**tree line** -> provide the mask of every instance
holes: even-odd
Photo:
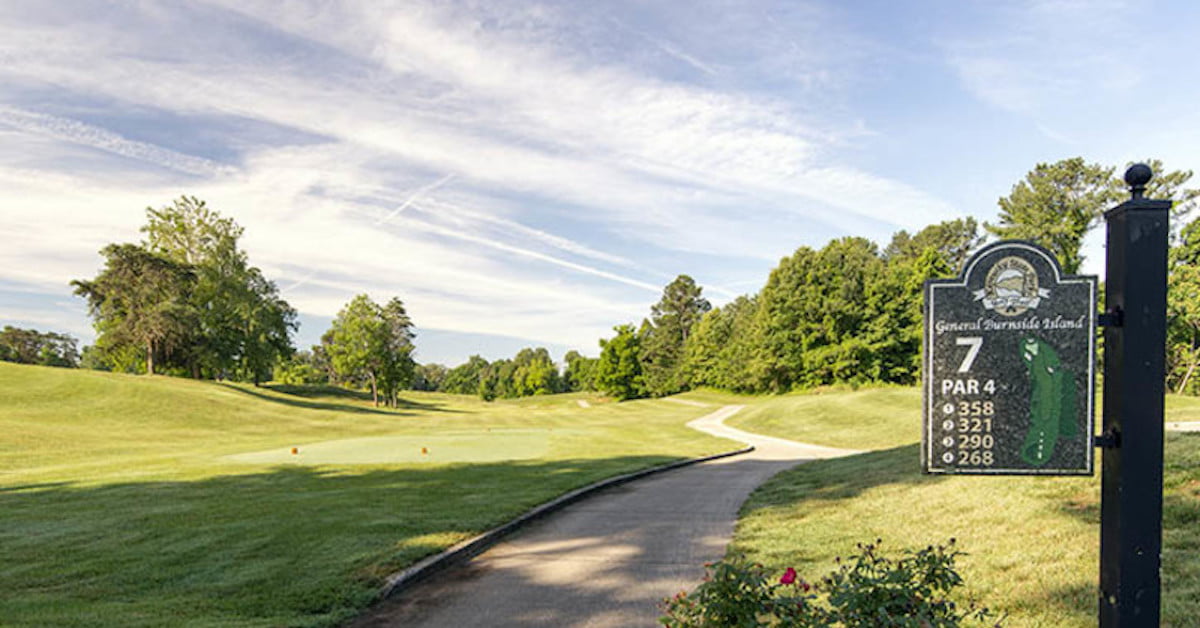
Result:
[[[1082,240],[1126,194],[1114,168],[1075,158],[1037,165],[1000,200],[998,221],[981,224],[969,217],[931,225],[912,234],[899,230],[883,248],[863,237],[841,237],[819,248],[802,246],[772,269],[763,287],[714,309],[692,277],[680,275],[668,285],[643,321],[614,326],[614,336],[601,339],[598,359],[568,352],[561,370],[545,348],[524,348],[512,357],[490,361],[476,355],[457,367],[415,363],[413,324],[398,297],[381,305],[360,294],[345,305],[316,346],[298,353],[292,345],[297,313],[238,246],[243,229],[193,197],[183,197],[160,209],[148,208],[142,243],[109,244],[101,252],[106,265],[94,279],[72,281],[76,294],[86,298],[97,333],[96,343],[79,353],[71,337],[8,327],[0,334],[0,360],[258,382],[268,379],[295,384],[338,384],[370,389],[376,403],[397,404],[399,390],[412,389],[479,395],[487,400],[593,389],[620,399],[666,395],[701,386],[740,392],[780,392],[835,383],[915,383],[920,376],[921,300],[924,280],[952,276],[988,236],[1031,240],[1054,252],[1067,273],[1077,273],[1083,261]],[[1200,393],[1200,218],[1186,222],[1200,192],[1187,187],[1192,171],[1165,171],[1158,160],[1148,161],[1156,173],[1145,196],[1175,201],[1169,262],[1168,387],[1177,392]]]
[[[861,237],[836,238],[820,249],[801,247],[779,262],[758,294],[741,296],[720,308],[712,309],[690,277],[682,275],[664,289],[663,297],[638,328],[628,323],[614,327],[615,336],[601,341],[601,353],[596,369],[596,386],[619,399],[667,395],[700,386],[750,393],[779,392],[838,383],[916,383],[920,376],[923,284],[926,279],[954,276],[987,235],[1032,241],[1055,253],[1066,273],[1077,274],[1083,262],[1082,246],[1085,236],[1100,223],[1104,212],[1126,197],[1125,187],[1114,168],[1075,158],[1035,166],[999,203],[999,221],[980,225],[971,217],[931,225],[914,234],[899,230],[884,249]],[[1177,393],[1200,391],[1200,217],[1173,232],[1169,257],[1168,384]],[[1172,200],[1174,224],[1183,224],[1195,206],[1200,190],[1187,188],[1192,171],[1165,171],[1160,160],[1147,160],[1156,175],[1146,190],[1146,197]]]
[[[75,368],[79,366],[80,360],[77,340],[69,335],[52,332],[40,332],[36,330],[5,326],[0,332],[0,361],[48,366]]]

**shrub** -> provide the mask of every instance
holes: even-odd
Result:
[[[899,627],[926,628],[946,628],[991,622],[998,627],[1000,622],[989,609],[955,602],[949,594],[964,583],[955,569],[955,559],[963,554],[954,548],[955,542],[952,538],[948,545],[930,546],[918,551],[906,551],[900,558],[891,558],[878,552],[880,543],[858,545],[858,553],[845,561],[839,560],[839,567],[813,584],[803,580],[791,566],[777,579],[768,576],[762,565],[750,563],[744,556],[736,555],[707,566],[706,580],[691,593],[682,592],[664,601],[666,614],[659,621],[669,628],[751,628],[777,626],[802,628],[832,626],[851,628]]]

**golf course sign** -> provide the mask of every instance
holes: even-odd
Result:
[[[1023,241],[1003,241],[987,246],[968,259],[959,278],[925,282],[924,387],[922,466],[926,473],[982,474],[1089,475],[1093,472],[1093,424],[1096,353],[1096,278],[1091,276],[1063,276],[1056,258],[1042,247]]]

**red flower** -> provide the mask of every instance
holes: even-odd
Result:
[[[792,584],[796,581],[797,577],[797,573],[794,568],[788,567],[785,571],[783,575],[780,579],[780,583],[786,585]]]

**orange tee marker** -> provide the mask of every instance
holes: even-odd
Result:
[[[422,447],[421,449],[421,453],[424,455],[426,455],[428,454],[428,450],[426,447]]]
[[[298,447],[292,447],[291,450],[291,454],[296,455],[300,452],[299,451]]]

